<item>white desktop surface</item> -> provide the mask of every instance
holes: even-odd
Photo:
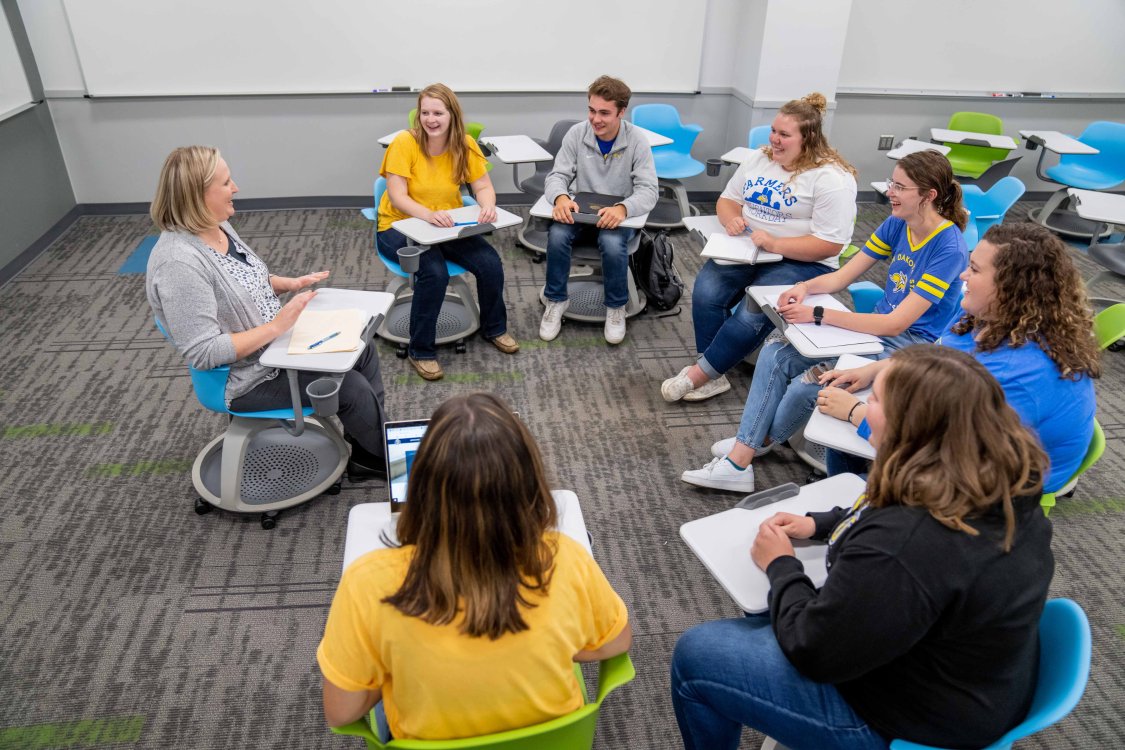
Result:
[[[1058,154],[1079,154],[1090,155],[1099,153],[1099,150],[1058,131],[1020,130],[1020,135],[1032,142],[1042,146],[1046,149]]]
[[[840,420],[821,412],[819,408],[814,408],[809,420],[804,429],[805,440],[869,459],[874,459],[876,450],[868,441],[857,434],[857,428],[845,420]],[[848,354],[841,356],[834,369],[843,370],[854,369],[870,363],[875,360]],[[863,402],[866,402],[871,393],[871,388],[865,388],[853,394]]]
[[[385,148],[389,146],[399,134],[405,130],[400,129],[379,138],[377,142]]]
[[[707,252],[707,244],[710,244],[710,235],[715,234],[727,235],[726,231],[718,217],[713,215],[703,216],[684,217],[683,222],[686,228],[698,233],[705,244],[703,253]],[[782,261],[783,256],[760,249],[754,265]],[[741,261],[716,259],[716,262],[722,265],[739,264]],[[749,238],[749,231],[735,239],[741,239],[751,244]]]
[[[1068,188],[1068,195],[1075,199],[1075,210],[1081,218],[1089,220],[1114,224],[1125,224],[1125,195],[1073,188]]]
[[[870,183],[871,187],[879,194],[883,196],[886,196],[888,188],[888,181],[876,181]]]
[[[634,128],[647,139],[650,147],[656,147],[671,144],[675,141],[673,139],[663,135],[634,124]]]
[[[806,331],[816,334],[818,328],[828,331],[843,331],[847,330],[825,324],[816,328],[813,323],[787,324],[784,330],[784,336],[802,355],[812,358],[824,358],[837,357],[846,354],[877,354],[883,351],[882,340],[873,335],[847,331],[848,334],[857,334],[859,341],[835,346],[818,346],[808,338]],[[791,288],[792,284],[775,286],[750,286],[746,291],[757,304],[773,306],[771,299]],[[844,304],[826,294],[822,305],[827,309],[848,310]]]
[[[359,557],[373,550],[387,548],[382,538],[384,530],[390,539],[395,539],[389,502],[359,504],[353,507],[349,513],[344,552],[343,569]],[[592,555],[592,551],[581,508],[576,494],[568,490],[552,490],[558,508],[559,530],[576,541]]]
[[[547,200],[545,195],[541,195],[529,212],[532,217],[553,219],[553,209],[551,204]],[[628,217],[619,224],[619,227],[640,229],[644,227],[649,214],[645,214]]]
[[[907,139],[898,147],[887,152],[887,156],[893,160],[897,160],[911,153],[929,150],[936,151],[944,155],[948,154],[952,150],[948,147],[940,144],[929,143],[913,139]]]
[[[807,512],[826,511],[838,507],[851,507],[864,491],[866,482],[854,474],[843,474],[801,487],[800,495],[752,510],[735,508],[683,524],[680,528],[680,536],[716,580],[743,611],[753,613],[768,611],[769,578],[751,559],[750,549],[761,523],[779,511],[802,515]],[[795,540],[795,553],[813,584],[819,588],[827,578],[826,560],[827,544]]]
[[[438,244],[458,238],[462,230],[473,227],[456,226],[452,227],[439,227],[417,218],[408,218],[396,221],[392,224],[393,228],[417,243],[424,245]],[[455,222],[476,221],[480,212],[480,206],[471,205],[447,211],[453,218]],[[521,224],[522,218],[504,209],[496,207],[497,219],[492,223],[496,230]]]
[[[941,142],[960,143],[967,141],[984,141],[991,147],[1011,150],[1017,148],[1017,143],[1010,136],[999,134],[986,134],[938,128],[932,128],[930,132],[933,140]]]
[[[512,135],[508,136],[481,136],[480,142],[489,147],[500,161],[506,164],[551,161],[554,157],[531,138],[526,135]]]
[[[750,158],[754,153],[761,149],[753,149],[743,146],[733,148],[724,154],[719,158],[724,162],[732,164],[740,164]]]
[[[258,361],[265,367],[335,373],[343,373],[350,370],[367,344],[362,337],[358,348],[353,351],[303,354],[289,354],[288,349],[292,334],[291,329],[272,341]],[[391,293],[326,288],[317,290],[317,294],[309,303],[305,310],[324,311],[354,308],[362,309],[372,317],[386,314],[395,298]]]

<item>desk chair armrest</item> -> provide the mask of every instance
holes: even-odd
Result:
[[[636,674],[635,668],[627,652],[620,654],[600,662],[599,670],[598,691],[596,701],[599,705],[615,689],[633,680]]]
[[[363,738],[369,747],[384,747],[372,729],[368,719],[373,719],[370,712],[367,716],[363,717],[351,723],[338,727],[330,727],[331,732],[339,735],[354,736]]]
[[[686,131],[698,134],[702,132],[703,128],[700,124],[685,124],[681,127]]]

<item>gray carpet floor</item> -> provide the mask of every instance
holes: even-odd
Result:
[[[340,571],[348,510],[354,504],[386,500],[383,483],[347,484],[336,497],[323,497],[285,513],[276,529],[264,532],[255,516],[192,513],[191,461],[202,446],[224,428],[225,419],[197,405],[184,364],[153,327],[141,275],[119,275],[116,270],[152,228],[146,216],[83,217],[0,294],[0,450],[0,748],[356,748],[361,742],[332,736],[324,727],[314,652]],[[424,416],[449,395],[481,389],[497,392],[519,410],[542,446],[556,485],[578,492],[598,560],[630,608],[637,679],[609,699],[600,721],[597,748],[669,749],[680,746],[669,697],[668,660],[678,635],[694,624],[739,613],[678,536],[680,524],[730,507],[738,497],[684,485],[678,474],[704,464],[712,441],[733,434],[749,385],[750,367],[735,369],[732,392],[702,404],[665,404],[658,385],[692,359],[690,285],[699,267],[699,243],[682,231],[675,234],[679,267],[688,285],[681,315],[636,317],[622,346],[605,346],[600,326],[566,323],[558,340],[547,345],[536,338],[545,265],[533,264],[510,228],[493,236],[506,268],[510,330],[525,344],[519,355],[508,357],[475,338],[464,355],[441,351],[446,380],[426,384],[381,344],[389,411],[396,419]],[[1090,616],[1095,640],[1090,684],[1080,705],[1065,721],[1020,745],[1029,748],[1111,748],[1125,743],[1125,574],[1121,553],[1125,527],[1124,354],[1106,353],[1098,412],[1109,442],[1104,456],[1052,515],[1057,569],[1051,595],[1076,598]],[[276,272],[294,274],[329,267],[333,286],[381,291],[389,276],[373,254],[371,225],[354,210],[292,210],[239,213],[233,223]],[[760,487],[804,479],[808,471],[791,450],[783,447],[757,463]],[[861,242],[888,212],[882,206],[862,205],[855,238]],[[1121,283],[1107,283],[1100,294],[1125,297]],[[757,747],[761,738],[747,731],[743,747]],[[1096,268],[1075,251],[1086,277]],[[1023,217],[1028,205],[1019,204],[1009,220]]]

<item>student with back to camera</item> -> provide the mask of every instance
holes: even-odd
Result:
[[[963,282],[962,316],[955,318],[937,342],[975,356],[999,381],[1009,403],[1045,448],[1050,462],[1044,480],[1045,492],[1055,492],[1065,485],[1085,456],[1092,434],[1096,405],[1093,379],[1100,376],[1099,353],[1093,331],[1093,315],[1081,277],[1061,239],[1042,226],[1028,222],[1001,224],[990,228],[971,255],[969,265],[961,277]],[[865,406],[851,394],[870,385],[878,371],[888,365],[887,359],[853,370],[832,370],[821,376],[821,383],[828,386],[817,397],[822,412],[857,425],[866,438]],[[868,462],[830,449],[827,462],[830,475],[845,471],[866,472]]]
[[[780,262],[748,264],[708,260],[697,275],[692,294],[692,313],[698,361],[662,383],[661,394],[666,401],[701,401],[728,391],[731,386],[724,373],[760,346],[773,327],[761,311],[751,311],[743,299],[745,287],[791,284],[819,276],[838,267],[837,255],[851,240],[856,214],[856,170],[830,146],[821,128],[828,101],[819,92],[783,104],[772,124],[769,145],[758,150],[738,167],[716,204],[716,213],[730,236],[746,233],[760,249],[785,256]]]
[[[406,503],[396,524],[400,547],[372,551],[346,568],[333,601],[317,656],[323,677],[325,715],[330,726],[341,726],[362,717],[381,699],[387,725],[379,730],[383,737],[439,739],[475,736],[536,724],[577,710],[583,703],[572,662],[601,660],[628,650],[632,637],[625,606],[587,550],[557,530],[557,510],[535,440],[509,407],[489,393],[453,397],[438,407],[416,455]]]
[[[377,250],[381,255],[397,264],[399,251],[407,245],[409,239],[391,226],[396,221],[414,216],[440,228],[455,226],[449,210],[462,206],[461,184],[469,184],[480,207],[479,222],[486,223],[496,219],[496,194],[486,170],[487,163],[478,145],[465,131],[462,110],[454,92],[441,83],[429,85],[418,94],[416,122],[413,129],[399,133],[387,150],[379,173],[387,179],[387,188],[378,208]],[[444,373],[436,357],[437,323],[449,279],[445,260],[453,261],[472,273],[476,280],[482,336],[503,353],[517,353],[520,345],[507,331],[507,313],[503,297],[504,273],[499,255],[483,236],[476,235],[436,244],[419,256],[419,268],[415,274],[410,319],[409,361],[419,375],[426,380],[440,380]]]
[[[672,697],[686,750],[735,750],[742,724],[761,731],[792,750],[886,750],[891,737],[939,747],[985,747],[1022,720],[1029,709],[1036,684],[1039,621],[1053,573],[1050,524],[1038,507],[1047,457],[1006,401],[999,384],[978,361],[964,352],[918,344],[896,352],[875,381],[868,417],[878,451],[865,491],[853,508],[801,516],[779,512],[763,522],[749,554],[770,579],[769,613],[696,625],[679,639],[672,658]],[[790,539],[827,541],[829,576],[819,592],[805,575]]]
[[[968,218],[949,161],[936,152],[928,151],[908,155],[897,163],[887,189],[892,213],[874,232],[861,251],[838,270],[797,284],[781,294],[777,312],[789,323],[822,323],[880,336],[884,347],[881,358],[909,344],[933,342],[956,312],[961,282],[959,276],[966,266],[968,253],[961,230]],[[698,486],[746,493],[754,491],[753,459],[787,439],[808,420],[821,388],[816,378],[831,365],[802,355],[784,340],[766,343],[759,356],[736,438],[718,441],[711,448],[712,460],[701,469],[683,472],[682,480]],[[808,294],[837,292],[844,289],[883,258],[889,261],[884,295],[871,314],[811,307],[803,302]]]

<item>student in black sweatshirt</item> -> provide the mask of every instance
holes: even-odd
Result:
[[[1023,719],[1030,705],[1038,667],[1038,623],[1053,572],[1050,525],[1038,507],[1046,458],[1036,439],[1023,427],[996,380],[971,355],[932,345],[916,345],[894,353],[891,366],[877,376],[867,416],[878,451],[865,492],[851,509],[800,516],[780,512],[764,522],[749,554],[770,578],[770,615],[706,623],[687,631],[676,645],[672,666],[673,704],[687,750],[737,748],[741,725],[753,727],[791,749],[885,749],[892,737],[954,749],[986,746]],[[829,577],[819,592],[805,575],[789,539],[810,539],[828,542]]]

